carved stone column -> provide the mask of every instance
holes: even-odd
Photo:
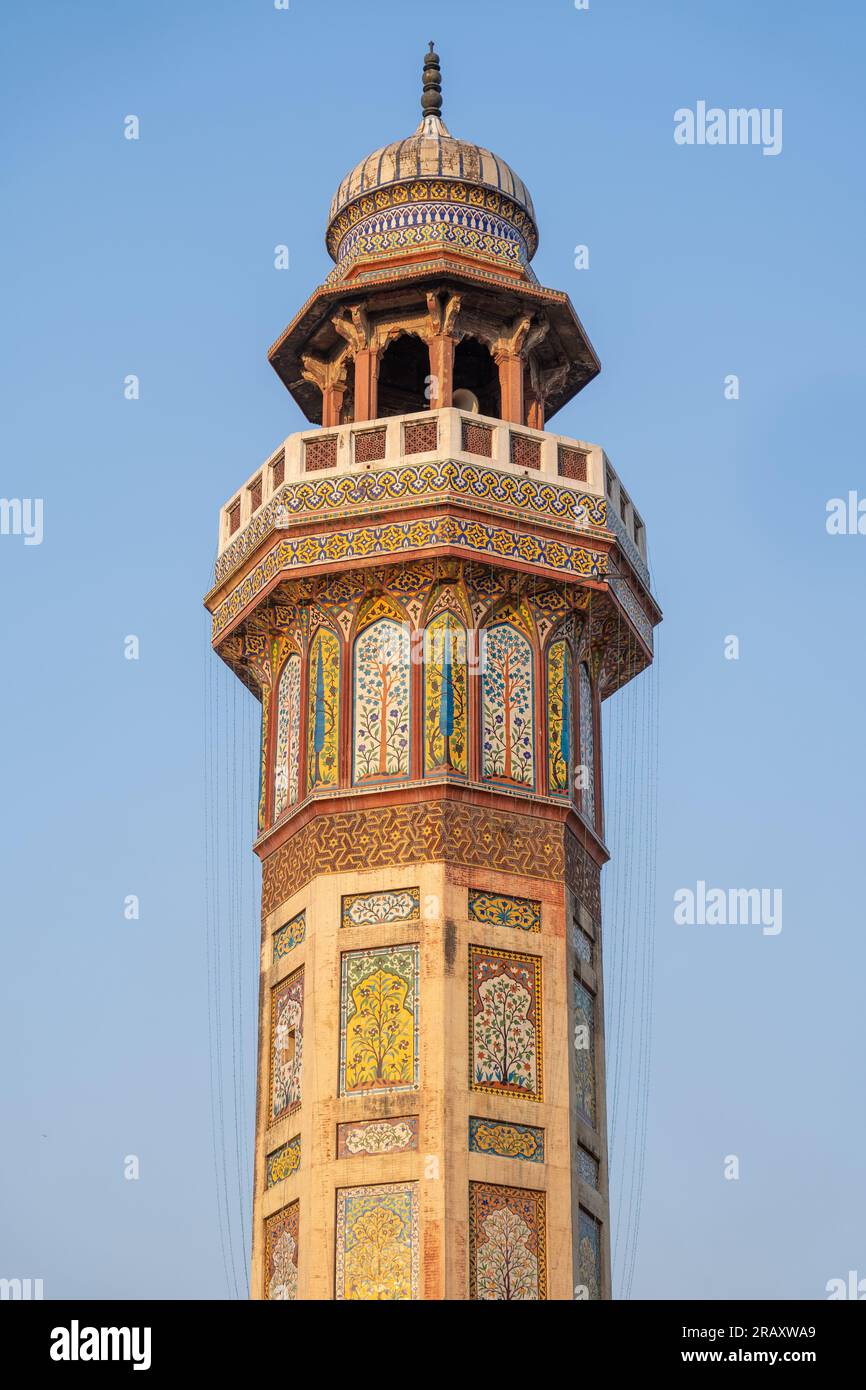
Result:
[[[501,403],[500,415],[504,421],[520,425],[524,423],[523,412],[523,379],[524,365],[522,356],[502,353],[494,353],[499,372]]]
[[[526,392],[526,423],[529,428],[543,431],[545,423],[545,407],[543,398],[536,394],[531,385]]]
[[[378,405],[378,388],[379,350],[375,348],[365,348],[355,353],[354,395],[355,401],[355,422],[377,419]]]
[[[378,409],[377,392],[380,349],[374,344],[372,326],[363,305],[355,305],[349,309],[349,318],[339,315],[332,317],[333,326],[346,341],[354,357],[354,419],[358,422],[376,418]]]
[[[327,386],[323,392],[322,413],[322,424],[325,428],[339,425],[341,420],[342,408],[346,390],[346,385],[344,383]]]
[[[430,320],[430,329],[428,337],[431,382],[430,403],[431,408],[450,407],[453,403],[453,379],[455,350],[458,338],[453,330],[460,310],[460,295],[450,295],[444,306],[437,295],[430,293],[426,296]]]
[[[342,408],[347,386],[346,376],[348,349],[344,349],[336,358],[328,359],[312,354],[305,355],[302,359],[302,374],[304,379],[315,384],[322,393],[322,426],[326,428],[340,424]]]
[[[541,369],[534,354],[529,355],[529,383],[526,388],[526,422],[529,427],[541,430],[545,428],[546,403],[551,394],[562,387],[568,372],[568,365],[564,364],[552,369]]]
[[[499,370],[501,401],[501,419],[519,425],[524,424],[524,395],[523,390],[525,365],[530,351],[545,335],[548,329],[548,324],[545,319],[533,324],[532,316],[528,314],[517,319],[504,330],[493,345],[492,354]]]

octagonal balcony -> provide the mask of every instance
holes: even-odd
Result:
[[[451,408],[293,433],[221,508],[215,586],[219,586],[243,565],[272,532],[303,521],[414,507],[447,494],[462,493],[466,503],[507,515],[529,515],[532,520],[566,523],[570,530],[610,533],[643,588],[649,590],[646,529],[604,450],[599,445]],[[358,475],[373,475],[363,484]]]

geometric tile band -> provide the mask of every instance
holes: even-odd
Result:
[[[393,1301],[418,1299],[419,1293],[418,1183],[404,1182],[337,1189],[335,1300]]]
[[[395,213],[377,213],[360,221],[342,241],[339,253],[339,264],[325,282],[329,289],[344,277],[349,264],[385,254],[396,248],[422,250],[431,245],[441,245],[446,242],[470,255],[479,254],[513,266],[526,266],[528,262],[526,243],[504,220],[489,215],[467,214],[464,208],[456,210],[441,202],[414,206],[409,225]],[[473,224],[467,225],[467,216]]]
[[[265,917],[318,874],[444,861],[469,867],[494,868],[555,882],[563,880],[596,921],[600,918],[600,872],[574,837],[561,823],[449,801],[432,803],[377,807],[362,811],[327,813],[319,809],[316,816],[262,860],[262,912]]]
[[[216,639],[251,602],[281,575],[305,566],[344,564],[348,561],[409,554],[432,548],[448,547],[455,551],[488,556],[493,559],[513,559],[552,572],[558,577],[604,578],[607,573],[607,551],[556,539],[544,538],[505,526],[495,526],[449,516],[434,516],[423,520],[362,527],[323,534],[281,539],[213,612],[212,639]]]
[[[516,897],[502,893],[494,893],[470,888],[468,904],[470,920],[514,928],[530,932],[539,932],[541,928],[541,905],[538,901]]]
[[[547,1272],[545,1216],[545,1196],[543,1192],[473,1181],[470,1185],[469,1218],[469,1298],[475,1300],[498,1301],[535,1301],[547,1298]]]
[[[381,505],[417,505],[419,501],[447,499],[478,501],[579,527],[604,528],[608,523],[606,499],[557,485],[509,474],[474,464],[439,460],[428,463],[285,484],[220,556],[215,567],[215,584],[225,579],[272,530],[293,520],[307,520],[311,513],[343,512]]]
[[[487,230],[501,218],[506,225],[502,230],[520,238],[528,262],[537,250],[538,237],[532,216],[521,204],[520,190],[515,187],[513,198],[497,190],[479,191],[463,180],[467,176],[458,169],[459,179],[442,178],[441,151],[434,145],[431,156],[437,166],[432,171],[423,166],[404,172],[399,160],[405,157],[401,144],[395,165],[387,163],[383,172],[381,162],[372,181],[375,197],[363,185],[363,178],[370,184],[370,170],[365,169],[359,181],[357,169],[343,180],[329,208],[326,246],[333,260],[339,264],[353,248],[352,241],[357,228],[369,230],[371,213],[378,214],[375,228],[389,230],[396,227],[413,226],[424,221],[424,215],[432,208],[438,216],[431,219],[437,226],[450,211],[452,219],[475,230]],[[501,186],[502,179],[498,170],[494,181]],[[393,147],[382,154],[393,158]],[[478,158],[481,151],[474,151],[469,160]]]
[[[544,1130],[536,1127],[508,1122],[488,1120],[477,1117],[469,1117],[469,1149],[473,1152],[539,1163],[544,1163]]]

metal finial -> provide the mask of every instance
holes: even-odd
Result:
[[[435,51],[434,42],[430,40],[428,52],[425,54],[423,66],[423,88],[421,100],[421,108],[424,116],[440,116],[442,108],[442,89],[440,64],[438,55]]]

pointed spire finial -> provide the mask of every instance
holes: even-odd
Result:
[[[421,108],[424,116],[440,116],[442,108],[442,89],[439,57],[431,39],[428,51],[425,55],[423,66],[423,88],[421,100]]]

